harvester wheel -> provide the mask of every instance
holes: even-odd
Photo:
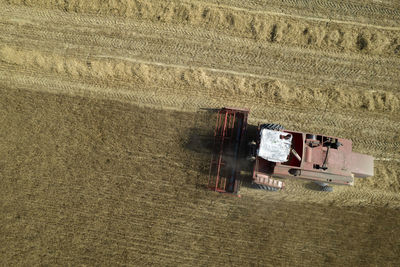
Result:
[[[255,141],[252,141],[248,143],[248,151],[249,149],[247,160],[251,161],[255,161],[257,154],[257,145]]]
[[[331,186],[322,186],[321,189],[321,191],[328,192],[332,192],[333,191],[333,187]]]
[[[333,187],[331,186],[329,186],[329,184],[324,182],[318,181],[313,182],[316,184],[320,187],[320,191],[328,192],[332,192],[333,191]]]
[[[269,186],[261,184],[257,184],[256,183],[252,184],[252,187],[256,189],[264,190],[269,191],[278,191],[278,188],[276,188]]]
[[[271,124],[267,123],[269,124],[264,124],[260,127],[263,129],[275,130],[280,131],[284,130],[284,127],[282,125],[276,124]]]

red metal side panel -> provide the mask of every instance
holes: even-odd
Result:
[[[372,156],[358,153],[354,152],[352,152],[351,157],[351,171],[355,176],[356,177],[363,178],[370,177],[374,175],[374,159]]]

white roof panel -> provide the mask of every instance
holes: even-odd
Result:
[[[258,156],[269,161],[274,162],[286,162],[290,153],[292,139],[292,135],[284,132],[266,129],[262,129],[261,132],[260,143],[258,151]]]

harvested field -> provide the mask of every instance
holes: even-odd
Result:
[[[27,1],[9,0],[0,2],[0,175],[1,179],[0,262],[5,265],[307,265],[396,266],[400,264],[400,7],[396,1],[288,1],[284,0],[264,1],[174,1]],[[241,198],[231,198],[205,190],[210,156],[209,147],[215,116],[205,109],[235,106],[251,108],[250,123],[273,122],[283,124],[289,129],[323,133],[352,139],[355,151],[375,156],[375,177],[356,180],[355,187],[336,187],[333,193],[317,192],[308,182],[288,181],[286,190],[281,192],[263,192],[244,187]]]

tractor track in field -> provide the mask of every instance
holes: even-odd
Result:
[[[245,5],[242,1],[212,0],[207,0],[205,1],[200,1],[208,4],[211,2],[218,6],[222,6],[226,8],[249,10],[256,12],[263,12],[273,14],[279,14],[285,16],[299,17],[304,19],[325,21],[326,22],[333,22],[380,28],[394,28],[398,29],[398,27],[385,26],[381,26],[382,24],[395,25],[400,16],[400,12],[398,9],[381,5],[377,3],[371,4],[363,3],[354,3],[343,2],[339,3],[335,1],[323,0],[313,0],[309,1],[299,0],[286,0],[264,1],[247,1]],[[330,19],[321,18],[316,16],[315,13],[321,12],[325,13],[328,8],[330,11]],[[277,11],[281,10],[280,6],[291,10],[290,14],[285,14],[278,12],[267,11],[267,7]],[[373,21],[373,24],[369,23],[363,23],[358,21],[356,16],[366,18],[368,18],[368,21]],[[377,19],[390,19],[392,22],[387,22]],[[342,20],[343,16],[346,16],[349,20]]]
[[[310,1],[246,1],[246,3],[239,1],[214,0],[204,1],[199,0],[195,1],[187,1],[180,1],[166,1],[170,4],[175,4],[177,7],[184,2],[187,6],[195,4],[200,7],[200,11],[208,10],[222,10],[227,13],[230,11],[238,11],[257,14],[265,14],[275,16],[290,17],[305,20],[331,23],[346,24],[363,27],[368,27],[382,29],[399,30],[398,23],[398,19],[400,15],[400,11],[396,8],[380,5],[376,3],[367,5],[366,3],[339,3],[326,0],[322,1],[318,0]],[[58,9],[73,13],[83,14],[93,12],[93,10],[80,10],[68,8],[64,8],[60,7],[52,7],[52,9]],[[14,11],[24,6],[17,3],[17,6],[7,6],[7,9]],[[126,16],[126,11],[121,6],[120,16]],[[38,12],[45,16],[49,17],[48,13],[38,9]],[[29,4],[30,8],[41,7],[37,4]],[[290,10],[290,12],[283,13],[281,9]],[[330,11],[329,14],[325,14],[328,7]],[[366,19],[373,23],[365,23]],[[101,11],[101,7],[98,7],[98,11]],[[157,6],[160,3],[155,2]],[[118,10],[118,6],[114,9]],[[347,19],[343,21],[343,17]]]
[[[197,40],[188,40],[160,37],[152,34],[148,35],[124,34],[124,37],[108,37],[90,30],[84,31],[80,33],[72,32],[67,29],[63,32],[60,28],[52,29],[38,29],[33,31],[29,26],[26,30],[3,25],[4,32],[2,37],[3,43],[18,44],[23,47],[44,47],[51,42],[54,50],[54,43],[59,43],[59,51],[69,47],[70,53],[87,57],[91,54],[85,50],[88,46],[92,48],[93,53],[99,53],[111,56],[111,53],[118,57],[129,54],[133,57],[138,56],[150,60],[159,61],[169,64],[176,64],[197,67],[213,68],[216,64],[225,68],[235,66],[234,72],[248,72],[259,77],[275,77],[282,80],[289,80],[304,84],[312,77],[319,76],[319,84],[344,82],[359,87],[373,84],[397,91],[400,80],[393,65],[400,65],[398,60],[386,63],[376,59],[366,60],[356,60],[348,61],[331,56],[323,57],[295,50],[287,50],[282,53],[282,49],[249,47],[241,44],[232,47],[216,46],[212,40],[202,43]],[[372,74],[375,79],[370,79]]]
[[[191,70],[194,68],[184,65],[168,64],[160,62],[156,62],[132,58],[123,57],[107,56],[108,55],[100,56],[92,55],[90,56],[82,54],[83,55],[77,55],[82,58],[86,58],[90,63],[90,60],[97,58],[115,59],[124,61],[142,64],[151,65],[173,69],[187,69]],[[205,70],[218,73],[233,75],[245,76],[261,78],[274,78],[272,77],[258,76],[251,73],[246,73],[229,70],[221,69],[201,68],[201,70]],[[19,66],[16,66],[12,64],[4,64],[0,65],[0,68],[4,69],[4,71],[9,70],[9,71],[14,70],[14,72],[21,72],[20,66],[25,66],[25,64],[33,64],[28,59],[27,61],[19,64]],[[76,77],[72,77],[73,79],[77,78],[81,80],[81,76],[89,75],[84,78],[88,81],[95,82],[97,78],[85,70],[87,73],[80,74]],[[36,65],[30,67],[34,68],[30,68],[28,73],[30,76],[34,72],[40,74],[42,66],[36,64]],[[301,112],[302,110],[297,107],[297,105],[293,105],[274,103],[274,105],[279,105],[283,107],[289,107],[292,109],[297,110]],[[124,82],[126,88],[130,89],[129,81],[125,81],[115,77],[116,78],[112,78],[117,82]],[[310,107],[311,110],[315,110],[320,116],[323,108]],[[336,122],[330,121],[330,126],[334,127],[338,126]],[[374,120],[375,125],[379,125],[379,118]],[[256,112],[258,109],[258,107],[253,105],[255,102],[251,106]],[[390,121],[396,126],[395,120]],[[346,114],[338,110],[337,113],[339,114],[341,113]],[[84,60],[83,62],[84,66],[86,63]],[[389,118],[395,114],[386,117]],[[168,104],[173,105],[170,101]],[[77,56],[75,52],[73,56]],[[65,65],[65,62],[60,62]],[[107,90],[111,92],[113,90]],[[397,117],[393,117],[394,120]],[[358,119],[362,121],[362,118]],[[161,95],[158,97],[162,97]],[[370,120],[373,118],[372,116]]]
[[[223,44],[232,43],[245,46],[252,46],[264,49],[267,49],[278,45],[269,42],[253,40],[249,38],[238,37],[222,31],[211,31],[206,28],[197,27],[193,27],[189,25],[180,25],[160,24],[155,22],[127,20],[115,17],[95,17],[88,15],[78,15],[56,11],[46,11],[38,9],[34,14],[28,9],[14,8],[10,6],[4,6],[0,13],[5,18],[3,22],[6,27],[3,32],[10,32],[9,27],[14,26],[20,26],[39,27],[41,26],[48,30],[59,31],[61,27],[70,32],[81,31],[96,31],[105,36],[115,37],[128,36],[137,34],[142,35],[164,37],[172,36],[178,39],[189,39],[196,40],[200,43],[203,42]],[[303,47],[298,48],[289,46],[285,47],[279,46],[279,48],[288,51],[298,51],[302,53],[345,59],[381,61],[395,63],[399,63],[400,60],[392,57],[383,57],[366,54],[348,53],[342,51],[310,49]]]
[[[190,24],[178,25],[175,23],[165,23],[161,24],[148,18],[145,21],[141,20],[135,22],[116,17],[96,17],[90,16],[84,13],[78,15],[73,12],[69,13],[57,11],[44,11],[39,9],[33,15],[30,8],[18,7],[5,5],[0,13],[5,17],[9,17],[8,21],[17,23],[21,25],[32,25],[48,21],[52,24],[56,21],[72,26],[93,28],[94,26],[103,27],[115,27],[111,33],[115,33],[123,29],[128,30],[139,27],[151,32],[158,33],[163,28],[169,31],[174,31],[176,34],[183,33],[187,36],[197,37],[201,33],[215,40],[220,35],[230,34],[232,36],[242,37],[242,43],[244,38],[244,42],[255,41],[252,37],[261,38],[264,43],[273,44],[265,39],[268,34],[257,26],[248,26],[251,27],[257,27],[252,30],[244,29],[236,29],[216,28],[209,24]],[[307,31],[311,31],[314,27],[318,33],[326,36],[317,42],[313,39],[314,46],[310,47],[318,51],[325,51],[329,50],[336,53],[351,52],[355,52],[354,47],[346,45],[337,50],[337,46],[343,42],[337,39],[334,43],[326,44],[330,47],[321,47],[321,42],[330,38],[330,34],[337,31],[339,26],[339,32],[345,33],[353,28],[340,29],[340,25],[328,29],[326,34],[322,29],[326,22],[321,20],[322,25],[313,25],[303,24]],[[399,38],[399,28],[382,29],[376,32],[370,31],[373,26],[364,25],[366,26],[359,26],[358,32],[375,35],[377,34],[390,37],[395,44]],[[296,38],[301,38],[298,34],[304,29],[298,29],[298,33],[290,32],[283,33],[282,37],[288,34]],[[307,43],[293,43],[293,45],[297,45],[300,49],[307,48]],[[390,48],[385,45],[377,43],[387,53],[395,47]],[[362,53],[355,53],[363,57],[367,56],[372,52],[364,50]],[[293,38],[289,38],[284,45],[292,46],[289,42],[293,42]],[[279,18],[288,14],[279,13],[274,17]],[[276,27],[287,27],[287,24],[276,24]],[[229,17],[229,11],[223,13]],[[396,57],[391,51],[389,54]],[[303,18],[297,18],[302,22]],[[330,21],[331,25],[336,23]],[[358,35],[351,37],[355,39]],[[372,40],[372,45],[374,47],[374,41]],[[211,26],[212,32],[208,26]],[[242,11],[247,14],[247,11]],[[221,8],[217,6],[216,9]],[[381,50],[378,54],[383,52]],[[193,12],[199,12],[198,10]]]
[[[80,54],[76,51],[83,50],[88,46],[92,47],[99,52],[110,54],[110,46],[119,52],[114,52],[119,58],[128,53],[134,56],[152,55],[149,61],[153,59],[170,64],[176,64],[188,66],[211,68],[217,63],[223,67],[236,66],[234,71],[239,72],[246,70],[259,77],[277,77],[277,79],[302,81],[306,83],[308,75],[318,76],[325,82],[341,82],[354,83],[359,86],[370,84],[383,85],[387,87],[397,88],[400,79],[391,66],[383,65],[380,69],[377,65],[363,62],[338,62],[334,59],[315,57],[305,58],[303,53],[285,51],[285,55],[279,54],[278,50],[265,50],[255,49],[246,53],[235,52],[241,47],[234,49],[218,48],[208,44],[204,45],[196,42],[183,44],[173,39],[167,39],[154,36],[137,36],[128,41],[120,39],[98,36],[94,38],[86,34],[66,33],[60,34],[58,30],[51,40],[44,40],[52,36],[47,30],[42,32],[30,30],[18,36],[12,34],[6,39],[15,41],[14,42],[3,39],[3,43],[16,44],[20,40],[24,43],[24,47],[32,47],[43,46],[47,43],[57,41],[61,36],[72,47],[76,56],[88,56],[87,51]],[[374,81],[370,80],[370,74],[375,76]],[[171,62],[171,55],[175,56]],[[29,31],[31,36],[27,38]],[[322,66],[317,68],[314,66]]]

